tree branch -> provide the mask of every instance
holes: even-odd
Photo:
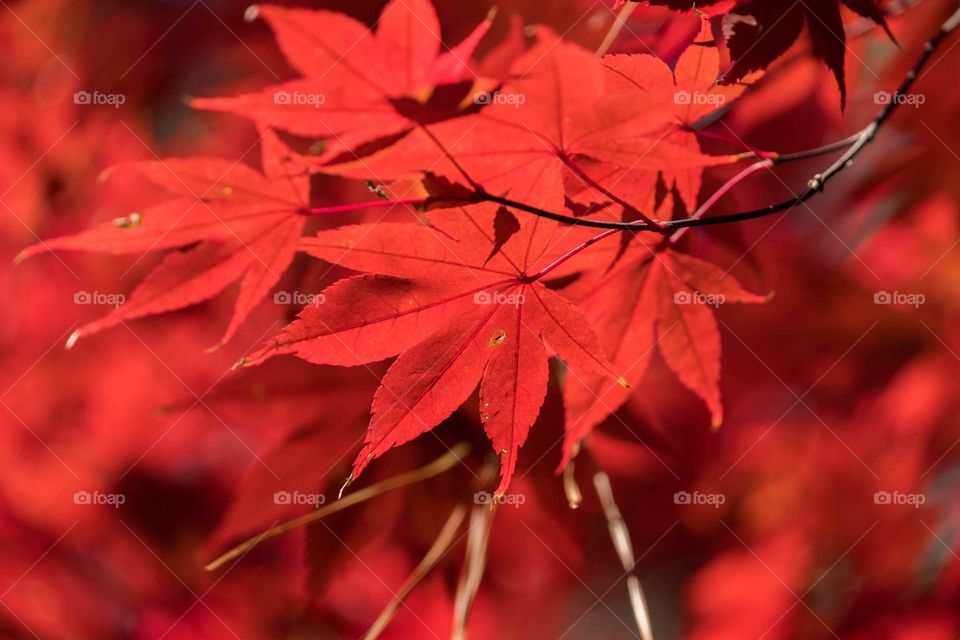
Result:
[[[597,182],[578,165],[565,153],[561,153],[559,157],[563,164],[586,184],[599,193],[604,196],[623,207],[625,211],[634,215],[658,232],[666,231],[661,223],[649,217],[615,194],[611,192]]]
[[[879,112],[871,123],[852,136],[811,150],[787,154],[781,154],[769,159],[776,165],[824,155],[843,149],[848,149],[839,159],[809,180],[806,189],[793,198],[756,209],[709,217],[664,221],[654,221],[660,228],[643,221],[625,222],[585,219],[545,210],[477,189],[478,198],[566,224],[595,228],[639,232],[645,231],[670,232],[678,229],[737,222],[764,217],[792,210],[821,192],[829,181],[846,168],[850,166],[852,162],[875,137],[880,129],[900,106],[901,102],[892,98]],[[910,90],[938,47],[960,24],[960,9],[957,10],[925,44],[922,52],[895,92],[894,96],[906,94]]]

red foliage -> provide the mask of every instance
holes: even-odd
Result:
[[[4,637],[209,638],[633,637],[746,638],[956,638],[960,633],[956,522],[957,409],[956,252],[960,196],[954,180],[956,4],[818,0],[789,7],[752,0],[641,3],[529,2],[324,2],[318,7],[24,0],[2,15],[0,196],[7,312],[0,326],[0,446],[1,633]]]

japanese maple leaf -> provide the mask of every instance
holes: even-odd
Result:
[[[242,163],[213,158],[189,158],[131,163],[114,168],[115,173],[131,172],[163,188],[171,198],[143,210],[74,235],[43,241],[23,251],[17,260],[42,252],[65,250],[101,251],[119,254],[186,247],[168,254],[137,286],[123,304],[104,317],[78,328],[68,343],[132,319],[183,308],[214,297],[232,283],[240,279],[240,290],[232,317],[220,344],[229,340],[256,305],[265,297],[293,259],[307,217],[301,214],[309,205],[309,180],[305,175],[293,176],[279,154],[282,150],[273,133],[266,131],[262,138],[264,174]]]
[[[496,220],[513,214],[495,206],[483,204],[431,213],[428,225],[396,223],[360,224],[323,232],[302,242],[301,249],[328,262],[368,273],[336,282],[323,292],[322,303],[305,308],[298,318],[245,363],[253,364],[279,353],[290,353],[319,364],[358,365],[400,355],[389,369],[375,395],[365,445],[355,460],[351,477],[357,477],[373,459],[433,428],[458,408],[480,384],[480,416],[495,450],[501,455],[501,492],[505,491],[516,466],[518,450],[522,446],[544,400],[548,382],[547,345],[575,370],[610,376],[617,380],[583,314],[569,301],[540,282],[541,270],[579,239],[569,229],[539,218],[525,220],[524,225],[504,225]]]
[[[555,210],[564,204],[564,175],[595,191],[596,199],[603,199],[606,188],[616,191],[615,180],[600,186],[591,183],[584,168],[588,162],[604,162],[623,172],[675,172],[735,161],[737,156],[709,156],[702,154],[693,136],[674,135],[680,127],[673,75],[666,65],[651,56],[625,56],[620,66],[635,65],[637,76],[656,74],[657,91],[649,91],[649,80],[631,82],[609,68],[592,52],[563,40],[541,27],[537,44],[517,60],[510,74],[515,77],[496,94],[485,94],[477,99],[489,104],[478,114],[419,127],[391,147],[357,161],[334,166],[317,166],[318,171],[378,180],[404,178],[427,170],[454,181],[477,183],[487,191],[532,205]]]
[[[764,68],[781,55],[795,42],[806,23],[813,45],[813,53],[825,62],[834,75],[841,92],[841,103],[845,103],[846,92],[844,76],[845,34],[840,11],[840,3],[862,16],[870,19],[883,27],[892,38],[877,0],[799,0],[795,2],[776,2],[772,0],[737,0],[729,10],[723,21],[723,29],[733,64],[724,77],[725,82],[733,83],[742,79],[750,72]],[[690,0],[650,0],[650,4],[663,5],[679,10],[691,9],[695,6],[729,5],[731,0],[705,0],[694,3]]]
[[[438,19],[429,0],[394,0],[385,6],[373,32],[365,25],[341,13],[255,5],[249,15],[261,15],[274,31],[278,44],[289,62],[303,78],[267,87],[260,92],[229,98],[196,99],[192,104],[200,108],[231,112],[250,118],[261,124],[270,124],[297,135],[327,139],[327,158],[365,143],[409,130],[416,119],[431,119],[425,107],[436,87],[454,84],[473,76],[469,65],[474,49],[489,28],[490,20],[482,23],[458,45],[443,52]]]
[[[658,243],[641,242],[636,238],[616,266],[596,279],[585,280],[578,288],[582,295],[574,296],[601,337],[601,344],[616,368],[632,381],[640,381],[656,348],[679,380],[706,403],[711,415],[712,427],[718,428],[724,418],[719,389],[721,341],[713,310],[724,303],[759,303],[767,299],[748,292],[732,277],[716,266]],[[564,387],[567,430],[564,451],[564,463],[570,459],[577,444],[598,424],[626,401],[629,392],[595,375],[568,375]]]

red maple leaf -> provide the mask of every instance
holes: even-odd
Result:
[[[341,280],[323,291],[322,303],[304,308],[298,319],[245,362],[252,365],[279,353],[293,353],[311,362],[354,366],[401,354],[387,372],[373,402],[371,420],[364,447],[355,460],[352,477],[359,475],[371,460],[433,428],[452,413],[480,386],[480,414],[487,434],[501,457],[500,493],[506,489],[516,466],[517,454],[539,412],[548,385],[547,345],[578,372],[592,372],[618,379],[601,350],[596,336],[579,309],[540,281],[548,266],[583,235],[544,219],[528,219],[505,239],[496,235],[498,206],[486,204],[431,213],[428,225],[391,223],[355,225],[324,232],[303,241],[301,248],[316,258],[370,274]]]
[[[600,271],[577,285],[571,295],[586,312],[588,319],[601,336],[601,344],[616,368],[633,382],[639,382],[656,350],[681,382],[708,404],[713,428],[718,428],[724,419],[719,387],[721,350],[720,335],[713,311],[724,303],[763,303],[767,298],[747,292],[735,278],[718,267],[698,258],[674,250],[661,241],[649,242],[634,239],[616,265],[608,271]],[[620,386],[610,384],[600,376],[589,374],[582,376],[568,376],[564,388],[566,407],[566,432],[564,464],[572,457],[576,445],[598,424],[627,400],[628,392]]]
[[[437,16],[429,0],[392,0],[382,11],[374,33],[365,25],[341,13],[255,5],[250,15],[261,16],[269,23],[287,60],[304,78],[266,87],[260,92],[229,98],[196,99],[192,104],[197,107],[240,114],[266,126],[274,126],[297,135],[326,139],[328,158],[367,142],[408,131],[418,119],[429,121],[456,112],[457,99],[445,108],[428,104],[437,87],[474,79],[470,64],[473,51],[490,26],[490,19],[480,24],[461,43],[450,49],[442,44]]]
[[[132,172],[161,187],[172,196],[169,200],[75,235],[43,241],[21,252],[18,261],[45,251],[74,250],[134,253],[173,248],[187,247],[169,254],[137,286],[123,304],[104,317],[84,325],[74,332],[69,343],[132,319],[179,309],[211,298],[239,279],[240,291],[232,317],[220,344],[229,340],[256,305],[265,297],[293,259],[306,219],[302,214],[309,205],[309,180],[305,175],[291,176],[280,154],[285,152],[271,131],[264,131],[262,138],[264,174],[242,163],[213,158],[187,158],[133,163],[116,167],[114,173]]]

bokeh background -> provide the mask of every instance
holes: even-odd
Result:
[[[472,476],[456,470],[388,494],[271,541],[214,573],[202,567],[231,543],[310,508],[276,504],[269,498],[280,488],[319,492],[333,500],[364,430],[368,404],[383,368],[335,370],[282,358],[251,370],[231,372],[231,365],[289,317],[288,307],[264,303],[230,345],[210,354],[230,313],[231,295],[174,314],[133,322],[63,349],[75,327],[106,312],[108,296],[128,293],[158,258],[49,253],[13,267],[14,256],[33,243],[136,211],[147,194],[131,185],[100,180],[104,169],[122,161],[202,154],[257,163],[256,131],[240,118],[190,110],[188,97],[230,95],[293,76],[263,23],[243,21],[246,3],[232,0],[7,0],[0,7],[0,291],[0,635],[7,638],[360,638],[430,547],[455,502],[474,491]],[[924,104],[903,108],[870,148],[820,196],[790,214],[692,234],[693,251],[731,266],[754,290],[775,293],[766,306],[720,309],[726,424],[710,434],[705,409],[657,363],[624,409],[605,423],[576,467],[585,502],[571,511],[557,475],[562,406],[555,387],[525,449],[513,489],[526,498],[521,508],[501,507],[492,518],[485,576],[472,612],[471,638],[637,638],[624,580],[590,477],[605,469],[631,535],[656,639],[721,640],[816,638],[955,640],[960,636],[959,501],[960,233],[960,93],[955,89],[960,46],[949,40],[915,87]],[[802,38],[722,120],[731,133],[758,148],[794,152],[840,138],[867,124],[877,110],[874,92],[894,88],[956,1],[928,0],[887,4],[897,44],[850,13],[847,62],[848,106],[841,113],[836,85]],[[462,538],[406,600],[382,638],[448,638],[466,541]],[[480,55],[508,32],[511,16],[546,25],[589,47],[597,47],[614,18],[605,2],[505,0]],[[697,32],[697,18],[641,6],[613,49],[675,58]],[[720,203],[719,212],[784,200],[821,168],[814,159],[755,176]],[[419,439],[371,467],[370,484],[425,464],[446,450],[435,439]],[[445,41],[455,43],[489,12],[490,1],[437,1]],[[437,430],[448,444],[467,439],[479,453],[489,449],[477,424],[464,413]],[[332,277],[301,257],[282,283],[290,290],[316,291]],[[372,24],[384,3],[376,0],[299,3],[343,11]],[[364,186],[328,178],[316,185],[329,203],[355,201]],[[121,95],[122,105],[76,104],[77,91]],[[683,492],[723,497],[699,506],[674,498]],[[703,194],[732,175],[720,169],[707,176]],[[918,304],[882,304],[884,294],[905,294]]]

